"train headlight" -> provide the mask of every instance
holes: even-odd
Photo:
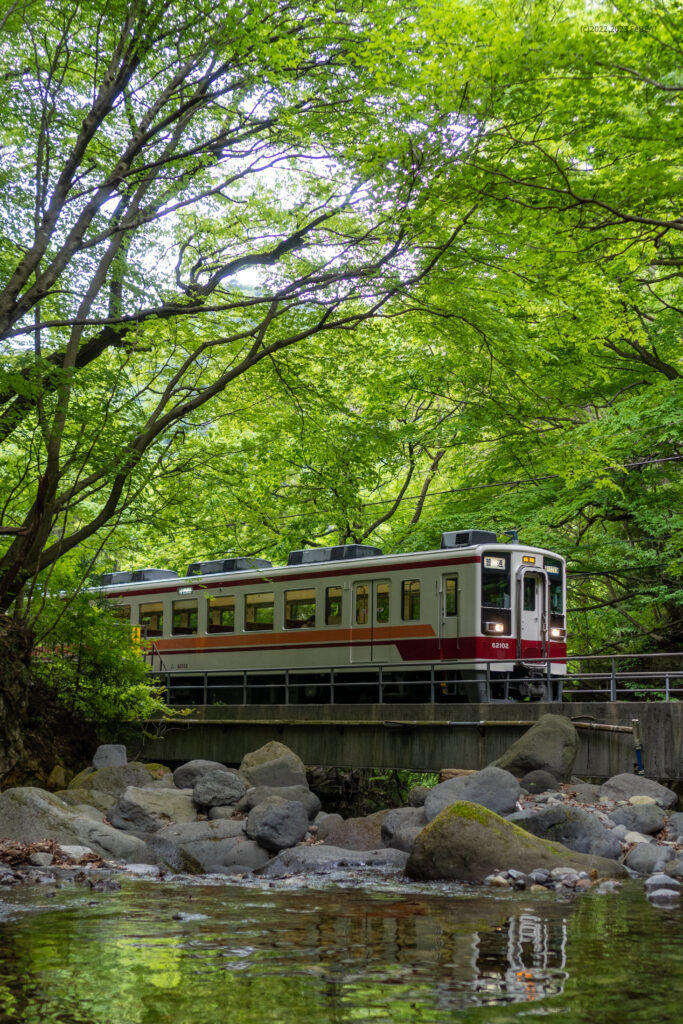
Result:
[[[552,639],[564,639],[565,635],[565,630],[555,627],[550,629],[550,635]]]
[[[485,631],[492,633],[502,633],[505,631],[505,627],[504,623],[500,622],[485,622]]]

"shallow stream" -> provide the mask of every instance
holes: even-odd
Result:
[[[224,884],[161,882],[124,879],[121,891],[98,893],[83,885],[39,885],[0,893],[0,1021],[6,1024],[274,1024],[371,1022],[488,1024],[549,1015],[558,1024],[666,1024],[680,1021],[683,1001],[683,909],[659,909],[648,904],[641,884],[628,882],[618,894],[588,893],[577,897],[492,891],[451,885],[418,886],[396,880],[363,882]]]

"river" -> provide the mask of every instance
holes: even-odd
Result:
[[[647,903],[641,883],[629,882],[616,894],[589,893],[572,897],[486,890],[454,885],[417,885],[396,880],[254,883],[164,882],[123,878],[121,891],[95,892],[85,884],[39,885],[0,891],[0,1021],[4,1024],[259,1024],[349,1024],[359,1022],[410,1024],[486,1024],[548,1016],[557,1024],[679,1024],[683,989],[683,908],[660,909]]]

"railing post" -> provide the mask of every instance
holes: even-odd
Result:
[[[546,660],[546,692],[548,701],[552,701],[552,689],[551,668],[551,664],[549,656]]]
[[[171,703],[171,678],[170,673],[167,673],[165,677],[166,692],[167,696],[166,701],[169,706]]]
[[[290,702],[289,697],[289,670],[285,668],[285,705],[289,705]]]
[[[329,686],[330,694],[330,704],[335,704],[334,695],[334,669],[332,666],[330,669],[330,688]]]
[[[435,703],[435,670],[433,662],[430,667],[430,703],[433,704]]]
[[[617,698],[616,689],[616,660],[613,656],[611,660],[610,685],[610,702],[615,702]]]
[[[208,697],[208,672],[205,671],[203,677],[203,702],[205,706],[209,704]]]
[[[248,703],[247,697],[248,695],[247,670],[243,670],[242,695],[242,704],[245,705]]]
[[[383,702],[383,668],[381,664],[378,669],[378,681],[379,699],[379,703],[382,704]]]
[[[490,704],[491,698],[491,664],[489,660],[486,664],[486,702]]]
[[[668,673],[665,677],[665,701],[670,701],[670,677]]]

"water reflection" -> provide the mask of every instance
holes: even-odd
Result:
[[[122,892],[97,895],[77,889],[10,894],[15,906],[0,927],[0,1016],[3,1021],[85,1024],[209,1024],[228,1019],[234,1024],[292,1024],[307,1017],[319,1024],[349,1024],[353,1021],[440,1024],[472,1012],[488,1024],[510,1004],[537,1004],[557,1012],[572,1007],[571,1021],[601,1017],[603,988],[622,968],[623,955],[612,949],[611,976],[591,975],[610,930],[617,946],[640,921],[651,947],[650,926],[662,926],[640,894],[630,897],[629,923],[615,901],[585,896],[573,903],[547,899],[531,901],[522,894],[488,895],[446,887],[439,891],[370,891],[338,887],[291,891],[200,885],[189,887],[135,882],[126,884]],[[577,991],[590,992],[594,984],[600,998],[575,1001]],[[667,961],[666,944],[656,943],[658,964]],[[618,976],[619,992],[633,967]],[[680,941],[680,921],[672,926]],[[590,950],[591,961],[583,959],[583,949]],[[642,948],[638,964],[649,958]]]

